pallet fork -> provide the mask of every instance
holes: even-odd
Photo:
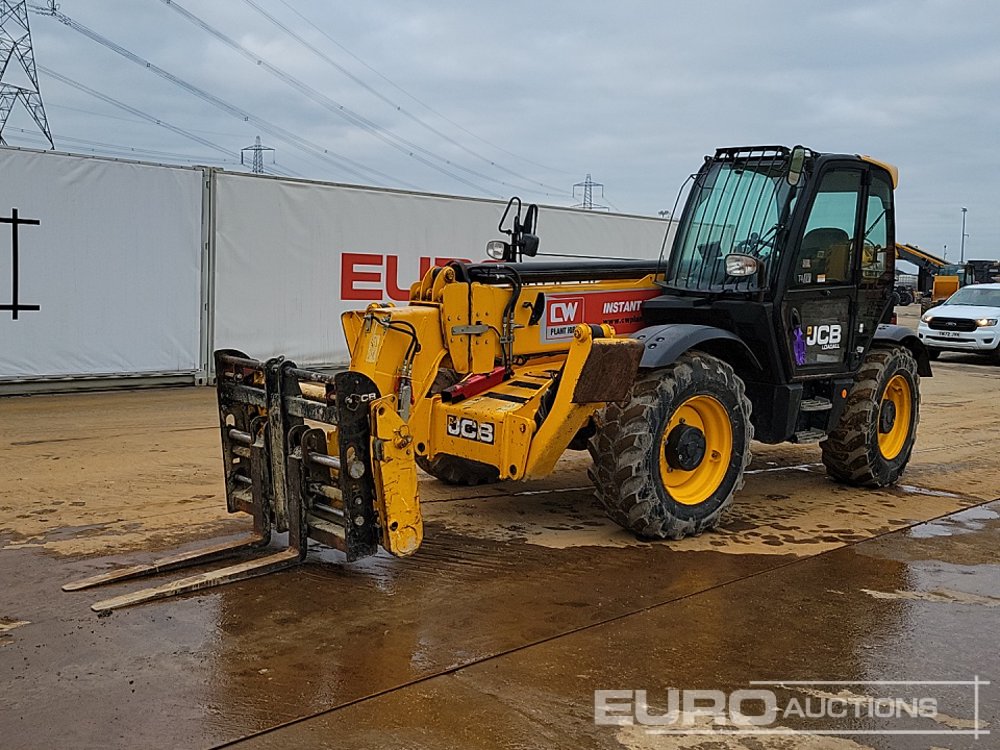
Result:
[[[233,349],[215,352],[218,402],[228,511],[247,513],[253,520],[253,533],[235,541],[162,557],[151,562],[129,566],[65,584],[63,591],[75,591],[266,551],[233,564],[94,603],[90,608],[99,613],[233,582],[295,566],[305,560],[310,539],[344,552],[348,561],[376,554],[379,538],[370,447],[369,404],[379,396],[375,383],[361,373],[343,372],[332,375],[298,368],[281,357],[261,362]],[[337,427],[336,455],[332,455],[325,429],[307,425],[306,421]],[[274,552],[271,538],[287,532],[285,547]]]

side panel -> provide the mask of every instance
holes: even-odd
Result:
[[[41,152],[0,149],[0,217],[10,218],[15,207],[22,219],[38,220],[39,224],[18,226],[18,300],[23,305],[35,305],[38,309],[19,311],[16,321],[11,310],[0,310],[0,380],[163,374],[195,374],[199,368],[202,204],[202,171]],[[11,224],[0,222],[0,305],[10,305],[13,297],[13,240]]]
[[[378,301],[406,302],[410,288],[432,264],[444,265],[450,259],[485,260],[485,242],[500,237],[496,227],[506,203],[269,178],[220,172],[216,173],[216,265],[214,347],[237,347],[263,357],[286,353],[305,364],[340,364],[348,358],[339,320],[341,313]],[[669,223],[659,219],[603,214],[542,207],[538,223],[542,254],[657,259]]]

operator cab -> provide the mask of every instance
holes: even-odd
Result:
[[[861,156],[818,153],[803,147],[720,148],[695,174],[669,257],[661,260],[664,271],[659,283],[666,294],[647,303],[645,310],[650,324],[666,320],[713,325],[732,331],[745,341],[762,342],[758,357],[766,381],[783,382],[853,371],[866,350],[877,327],[892,303],[894,242],[893,192],[896,169]]]

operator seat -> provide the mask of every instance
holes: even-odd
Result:
[[[810,266],[813,283],[847,282],[850,278],[851,261],[851,241],[847,232],[840,228],[822,227],[808,231],[803,238],[800,253],[802,259],[810,258]],[[797,269],[800,273],[805,269]],[[824,277],[822,281],[818,281],[820,277]]]

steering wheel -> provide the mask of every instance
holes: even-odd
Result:
[[[758,233],[752,232],[748,238],[736,244],[733,248],[736,252],[763,259],[770,255],[770,251],[774,246],[774,238],[762,239]]]

